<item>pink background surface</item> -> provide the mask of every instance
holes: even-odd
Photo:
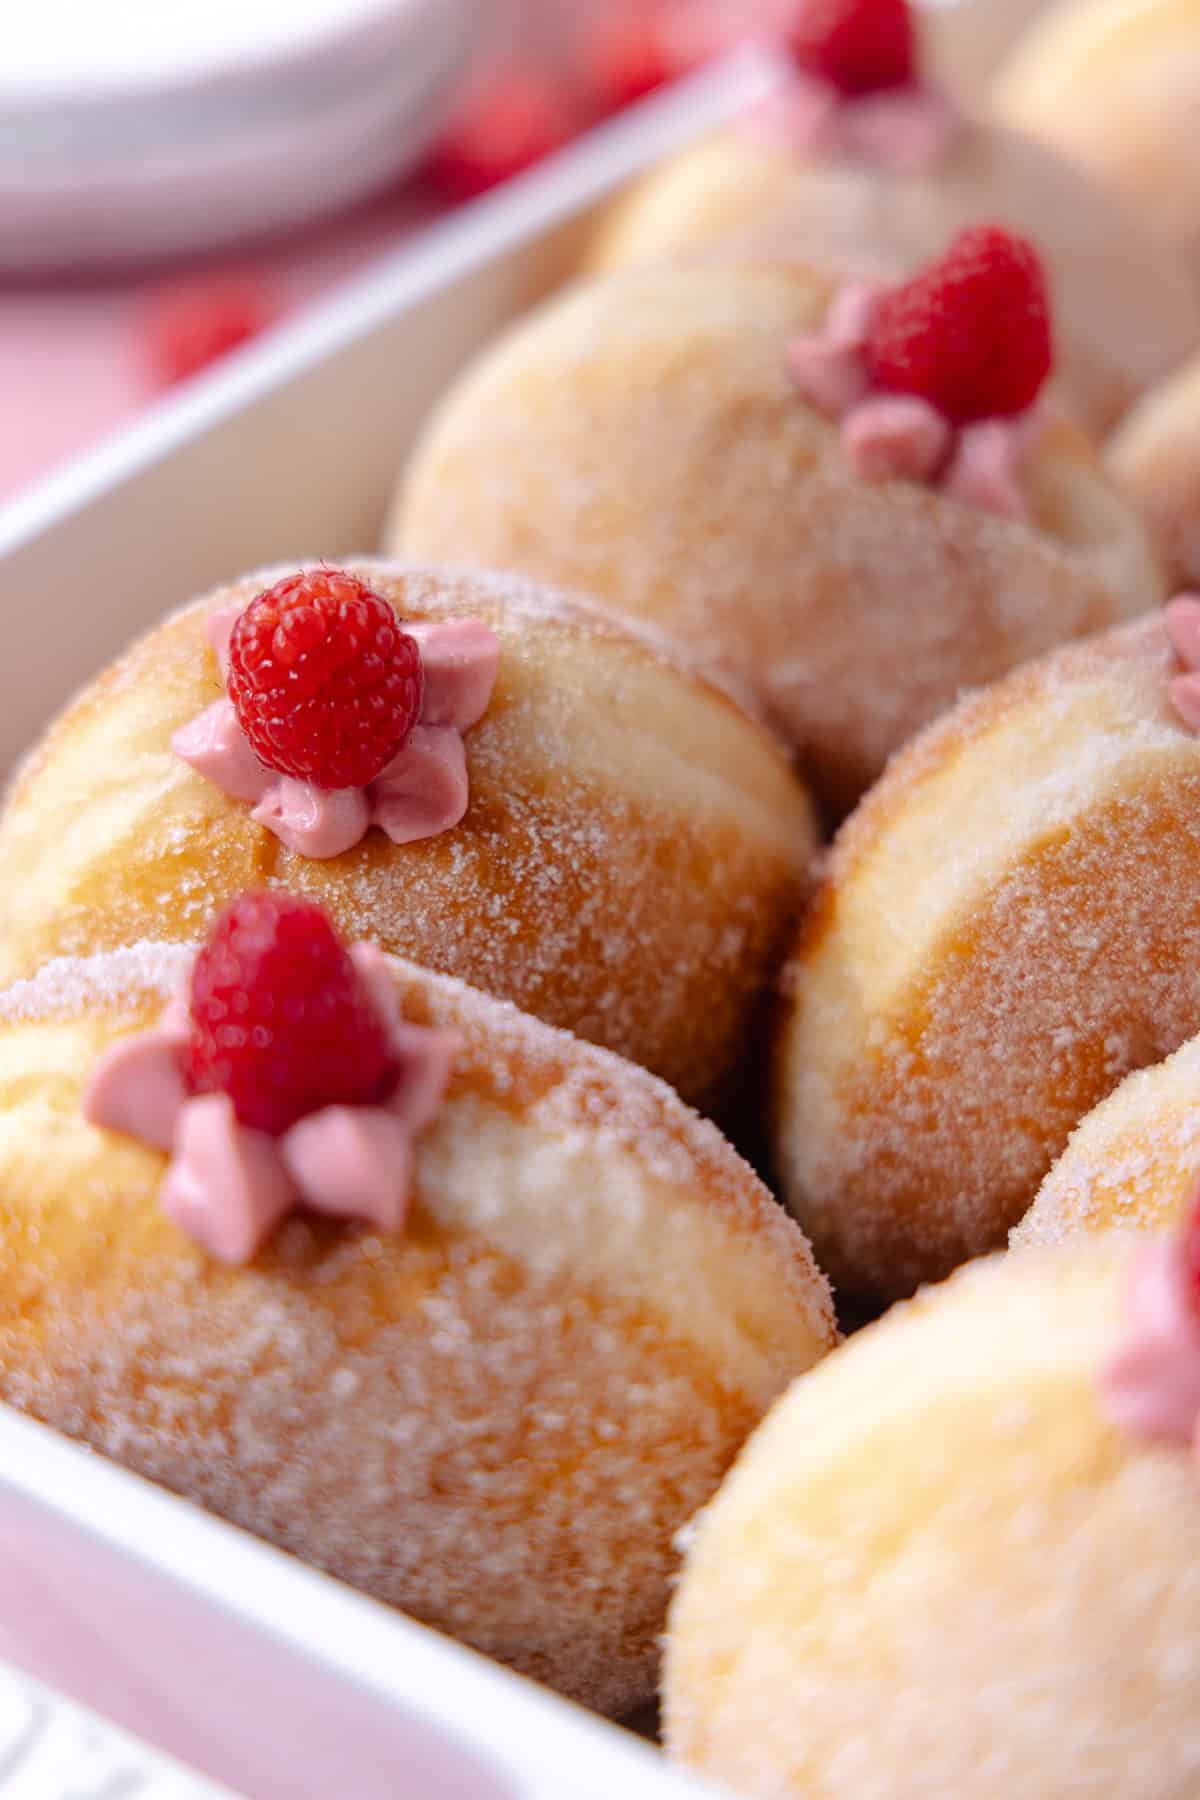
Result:
[[[4,396],[4,425],[0,433],[0,501],[63,459],[130,419],[156,398],[156,388],[143,362],[139,320],[164,275],[158,271],[107,282],[80,282],[65,286],[0,289],[0,391]],[[374,203],[348,220],[338,221],[279,247],[239,261],[236,267],[260,270],[284,311],[292,311],[329,291],[434,214],[431,198],[413,187]]]

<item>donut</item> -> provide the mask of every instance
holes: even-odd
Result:
[[[273,572],[248,578],[189,606],[141,639],[66,710],[20,772],[0,823],[0,982],[31,974],[54,955],[86,955],[141,939],[194,941],[218,906],[245,887],[272,882],[322,902],[344,931],[466,980],[650,1067],[706,1109],[722,1107],[756,1009],[804,896],[816,838],[811,804],[772,736],[666,646],[586,606],[508,578],[354,563],[350,569],[418,630],[483,623],[499,642],[499,668],[483,715],[462,737],[470,801],[460,824],[416,841],[394,843],[378,828],[340,855],[316,858],[282,843],[251,809],[172,752],[172,736],[208,712],[222,690],[218,664],[205,640],[206,625],[246,608]]]
[[[1141,507],[1154,529],[1170,581],[1180,586],[1200,585],[1200,358],[1194,358],[1140,400],[1106,444],[1105,453],[1110,471]]]
[[[991,109],[997,118],[1053,148],[1125,198],[1168,245],[1189,263],[1194,277],[1200,270],[1200,182],[1193,153],[1195,119],[1200,100],[1200,9],[1195,0],[1084,0],[1076,5],[1052,7],[1030,25],[998,70],[991,94]]]
[[[1171,1222],[1182,1212],[1200,1174],[1200,1038],[1193,1038],[1162,1062],[1131,1074],[1081,1121],[1039,1189],[1033,1204],[1010,1235],[1010,1247],[1051,1244],[1080,1233],[1119,1229],[1151,1230]]]
[[[619,1714],[651,1693],[677,1529],[707,1496],[767,1403],[834,1340],[829,1294],[801,1234],[722,1138],[654,1077],[459,982],[369,949],[375,979],[393,996],[412,1071],[436,1066],[417,1110],[407,1211],[365,1212],[370,1180],[352,1160],[354,1191],[272,1214],[265,1240],[230,1238],[241,1167],[214,1161],[206,1227],[194,1192],[168,1210],[168,1174],[184,1153],[181,1125],[170,1162],[148,1124],[120,1131],[88,1122],[104,1067],[107,1117],[128,1120],[158,1080],[147,1061],[166,1002],[199,964],[188,946],[143,942],[80,959],[60,958],[0,994],[0,1391],[5,1401],[326,1571],[603,1711]],[[341,1108],[395,1135],[404,1122],[375,1108]],[[244,1132],[256,1154],[293,1141]],[[221,1111],[227,1098],[212,1091],[187,1107]],[[389,1140],[388,1175],[405,1161]]]
[[[929,0],[918,8],[923,55],[931,80],[973,105],[982,101],[991,83],[998,62],[1028,24],[1050,0],[955,0],[948,6]]]
[[[1005,513],[957,498],[943,483],[859,474],[846,455],[842,422],[799,387],[794,354],[836,333],[839,307],[871,290],[795,264],[637,270],[568,290],[516,326],[458,379],[419,441],[396,501],[387,541],[399,555],[513,569],[592,594],[618,611],[656,625],[751,696],[791,744],[830,812],[841,815],[879,774],[889,754],[968,686],[983,683],[1058,642],[1129,618],[1164,596],[1146,527],[1071,425],[1049,416],[1021,459],[1018,504]]]
[[[1200,1628],[1200,1483],[1193,1446],[1200,1331],[1193,1315],[1171,1319],[1188,1392],[1169,1436],[1146,1430],[1150,1391],[1131,1394],[1131,1359],[1145,1353],[1149,1324],[1136,1316],[1146,1275],[1116,1243],[1100,1239],[1049,1252],[981,1261],[860,1333],[796,1383],[759,1428],[691,1535],[684,1572],[671,1606],[665,1656],[665,1734],[671,1753],[735,1792],[764,1800],[911,1800],[956,1795],[995,1800],[1026,1792],[1050,1800],[1134,1794],[1179,1800],[1196,1792],[1196,1639]],[[1179,1381],[1160,1358],[1143,1390]]]
[[[1178,602],[1157,617],[1058,651],[968,699],[904,751],[841,831],[784,980],[787,991],[772,1067],[773,1140],[782,1190],[834,1282],[871,1296],[896,1297],[1005,1241],[1077,1123],[1132,1070],[1157,1062],[1200,1031],[1200,742],[1182,714],[1197,676],[1180,672],[1180,651],[1200,660],[1193,602]]]
[[[982,219],[1003,225],[1036,243],[1050,274],[1058,326],[1060,388],[1082,426],[1102,436],[1146,387],[1163,377],[1200,344],[1200,306],[1184,260],[1144,224],[1141,216],[1059,150],[1004,125],[956,112],[955,129],[932,135],[923,156],[913,159],[907,141],[921,106],[947,109],[936,90],[913,84],[905,112],[900,89],[852,99],[848,113],[871,112],[871,139],[839,143],[823,112],[814,131],[808,79],[794,69],[764,109],[669,158],[614,204],[602,221],[585,265],[593,274],[679,259],[784,256],[827,267],[902,275],[926,263],[959,230]],[[961,14],[965,26],[982,11],[971,5],[954,7],[944,23]],[[900,115],[886,130],[888,107]]]

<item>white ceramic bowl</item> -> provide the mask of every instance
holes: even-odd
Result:
[[[0,64],[0,272],[14,274],[99,268],[221,249],[290,228],[343,206],[379,187],[412,163],[436,129],[467,52],[481,0],[168,0],[33,0]]]

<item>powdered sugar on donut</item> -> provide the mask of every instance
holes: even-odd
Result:
[[[848,475],[837,434],[823,415],[797,401],[782,355],[788,340],[820,326],[834,289],[829,277],[776,255],[767,266],[658,268],[576,287],[494,346],[449,394],[415,454],[391,539],[410,556],[449,556],[481,566],[518,565],[547,581],[593,593],[632,616],[668,628],[681,644],[748,684],[835,806],[844,809],[878,773],[890,752],[967,685],[985,681],[1072,634],[1101,628],[1162,597],[1145,529],[1098,472],[1074,433],[1053,423],[1027,467],[1031,525],[960,505],[917,483],[864,484]],[[527,429],[531,395],[537,395],[538,432]]]
[[[453,1028],[463,1040],[446,1107],[418,1153],[418,1194],[410,1233],[401,1241],[298,1218],[285,1224],[258,1264],[227,1272],[168,1242],[117,1231],[94,1282],[67,1278],[68,1246],[19,1236],[57,1181],[54,1147],[11,1168],[1,1127],[7,1105],[26,1140],[29,1132],[0,1060],[0,1173],[8,1204],[0,1270],[39,1294],[35,1346],[15,1319],[0,1321],[3,1396],[317,1564],[606,1710],[622,1711],[649,1691],[679,1525],[707,1499],[761,1409],[832,1337],[828,1296],[793,1227],[720,1137],[651,1077],[451,981],[398,962],[392,970],[409,1021]],[[190,952],[139,945],[127,952],[60,964],[0,999],[27,1084],[21,1032],[40,1021],[103,1023],[108,1003],[132,1021],[154,1012]],[[98,1231],[110,1205],[143,1232],[155,1174],[70,1119],[63,1138],[88,1162],[84,1185]]]
[[[166,1001],[183,986],[195,956],[195,945],[146,941],[84,958],[66,957],[52,959],[33,977],[15,982],[0,993],[0,1022],[42,1022],[58,1017],[73,1017],[95,1005],[114,1012],[144,1005],[151,996]]]
[[[843,834],[791,981],[796,1008],[778,1078],[786,1122],[780,1139],[793,1201],[826,1264],[894,1291],[1003,1241],[1081,1117],[1133,1069],[1158,1061],[1200,1028],[1200,747],[1172,717],[1165,690],[1170,653],[1160,620],[1059,652],[960,708],[903,754]]]
[[[746,1195],[753,1194],[768,1229],[781,1228],[784,1242],[794,1234],[772,1199],[713,1123],[685,1105],[666,1083],[609,1051],[549,1025],[457,979],[390,956],[386,960],[410,1017],[415,1004],[417,1020],[463,1039],[455,1065],[470,1069],[503,1104],[525,1110],[531,1123],[565,1139],[585,1136],[616,1152],[636,1157],[659,1180],[683,1187],[692,1182],[746,1220]],[[178,991],[194,960],[195,946],[144,942],[84,958],[64,957],[48,963],[37,976],[0,991],[0,1024],[39,1023],[78,1017],[92,1011],[141,1014]]]
[[[1156,1229],[1175,1218],[1200,1167],[1200,1037],[1195,1037],[1164,1061],[1130,1074],[1106,1100],[1083,1119],[1040,1188],[1034,1204],[1010,1237],[1012,1247],[1058,1244],[1081,1234],[1105,1230]]]
[[[485,987],[657,1069],[695,1101],[715,1108],[741,1039],[741,1019],[769,974],[806,887],[808,853],[815,837],[807,801],[779,750],[726,699],[609,616],[551,595],[512,616],[500,596],[508,585],[453,572],[398,576],[384,564],[352,565],[414,624],[480,616],[505,645],[496,692],[485,716],[466,738],[473,801],[459,827],[423,844],[392,848],[378,832],[332,863],[315,863],[287,851],[166,751],[170,731],[220,696],[213,666],[198,648],[205,613],[259,591],[260,576],[187,610],[134,647],[54,728],[39,765],[30,765],[0,834],[10,869],[23,871],[0,903],[0,971],[25,974],[48,956],[141,937],[199,938],[218,903],[249,886],[284,886],[325,906],[346,938],[367,939]],[[47,829],[57,806],[77,821],[76,829]]]

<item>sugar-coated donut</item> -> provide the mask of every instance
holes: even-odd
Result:
[[[83,1122],[80,1093],[104,1048],[150,1022],[189,967],[188,949],[144,944],[78,961],[65,958],[0,994],[0,1384],[4,1399],[363,1589],[604,1710],[618,1712],[648,1696],[672,1566],[671,1535],[712,1490],[744,1435],[791,1376],[823,1353],[834,1339],[828,1292],[800,1233],[726,1143],[653,1077],[454,981],[397,961],[391,971],[405,1018],[458,1035],[447,1097],[417,1148],[410,1216],[402,1237],[294,1215],[247,1267],[224,1267],[193,1246],[158,1205],[165,1155]]]
[[[993,78],[997,62],[1031,20],[1048,4],[1050,0],[952,0],[952,4],[942,4],[940,0],[929,0],[918,9],[925,62],[931,78],[962,99],[976,102],[983,98]]]
[[[1140,400],[1108,442],[1105,455],[1112,473],[1140,504],[1156,532],[1171,582],[1183,586],[1200,586],[1200,359],[1193,359]]]
[[[222,691],[203,625],[216,608],[250,600],[265,578],[251,578],[193,605],[142,639],[71,706],[28,760],[0,824],[0,982],[30,973],[52,954],[85,954],[142,938],[195,939],[219,905],[245,887],[274,882],[321,901],[344,931],[472,982],[652,1068],[697,1103],[718,1108],[731,1070],[743,1058],[750,1017],[803,897],[815,838],[811,808],[781,749],[733,703],[662,646],[583,606],[515,581],[370,564],[352,565],[409,620],[483,619],[501,639],[500,669],[486,714],[464,737],[471,803],[458,827],[414,843],[393,844],[378,830],[343,855],[318,862],[294,852],[171,752],[171,735]]]
[[[1195,0],[1077,0],[1074,4],[1056,5],[1032,23],[1001,66],[992,89],[992,109],[1003,121],[1045,142],[1127,198],[1151,226],[1189,260],[1194,275],[1200,271],[1200,179],[1194,154],[1195,123],[1200,100],[1200,4]]]
[[[899,756],[843,829],[791,966],[774,1076],[777,1156],[784,1192],[835,1283],[893,1297],[1004,1241],[1078,1121],[1131,1070],[1158,1061],[1200,1030],[1200,741],[1173,708],[1177,666],[1161,616],[1050,655],[964,703]]]
[[[672,1752],[733,1791],[765,1800],[1005,1800],[1022,1793],[1048,1800],[1107,1800],[1116,1792],[1167,1800],[1194,1796],[1200,1759],[1194,1724],[1200,1688],[1200,1474],[1185,1444],[1148,1443],[1115,1423],[1103,1382],[1122,1333],[1129,1255],[1095,1240],[1065,1251],[982,1262],[859,1334],[793,1387],[754,1436],[695,1530],[670,1615],[665,1664],[665,1733]]]
[[[832,277],[796,266],[648,269],[585,285],[553,300],[482,356],[443,400],[415,453],[389,529],[391,545],[404,555],[522,570],[584,591],[660,628],[753,692],[834,811],[844,811],[879,773],[888,755],[967,685],[987,681],[1061,640],[1132,616],[1162,597],[1162,583],[1143,523],[1068,424],[1050,421],[1023,468],[1031,522],[995,516],[912,480],[862,480],[848,468],[837,423],[800,396],[786,361],[790,342],[819,328],[839,287]]]
[[[758,131],[727,130],[669,159],[618,203],[601,229],[587,266],[602,272],[699,256],[795,257],[818,266],[908,272],[936,254],[957,231],[980,220],[1002,224],[1034,241],[1046,262],[1056,303],[1059,387],[1082,423],[1098,435],[1111,426],[1141,392],[1186,358],[1200,342],[1200,306],[1183,262],[1124,205],[1069,161],[1034,140],[979,120],[968,122],[936,166],[914,173],[860,161],[806,156]]]
[[[1131,1074],[1077,1126],[1064,1150],[1044,1180],[1032,1207],[1009,1236],[1011,1246],[1052,1244],[1074,1234],[1119,1228],[1152,1229],[1168,1224],[1180,1214],[1200,1175],[1200,1038],[1193,1038],[1164,1061]]]

